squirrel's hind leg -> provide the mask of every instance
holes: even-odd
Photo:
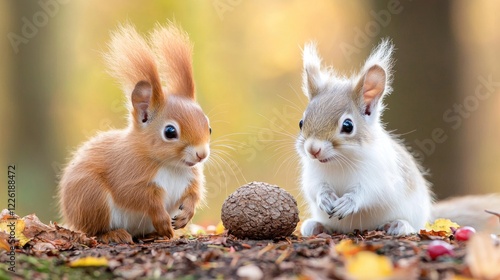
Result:
[[[124,229],[117,229],[105,233],[99,234],[97,236],[97,240],[102,243],[108,244],[109,243],[123,243],[134,244],[131,234],[129,233]]]
[[[310,236],[317,235],[321,233],[328,233],[327,229],[325,228],[323,224],[319,222],[312,219],[307,219],[302,223],[301,230],[301,234],[304,236]]]
[[[408,221],[398,219],[380,226],[378,228],[379,230],[383,230],[387,232],[387,234],[397,236],[402,236],[409,235],[413,233],[416,233],[416,230],[410,225]]]

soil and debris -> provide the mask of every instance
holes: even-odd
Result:
[[[34,214],[21,218],[15,216],[16,238],[13,244],[15,248],[15,272],[9,271],[9,263],[12,253],[5,243],[10,241],[9,234],[0,235],[0,262],[0,279],[470,279],[500,279],[500,245],[495,244],[493,236],[480,234],[466,242],[453,241],[453,236],[434,231],[422,231],[417,235],[397,238],[380,231],[356,232],[349,234],[323,234],[307,238],[296,235],[276,240],[258,240],[240,239],[226,233],[193,235],[187,233],[171,240],[137,240],[136,244],[100,244],[84,234],[68,230],[55,224],[45,225]],[[427,245],[436,238],[452,244],[454,251],[453,255],[440,257],[433,261],[427,254]],[[5,231],[6,223],[14,221],[4,214],[0,220],[1,232]]]

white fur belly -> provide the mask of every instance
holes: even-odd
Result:
[[[131,235],[135,236],[139,236],[147,234],[155,231],[155,230],[149,217],[146,213],[143,213],[131,211],[127,211],[123,209],[116,206],[110,197],[109,201],[111,213],[110,229],[118,229],[122,228],[128,231]]]
[[[192,172],[188,169],[184,170],[174,170],[164,167],[159,169],[152,181],[164,190],[166,194],[164,202],[165,208],[171,217],[175,216],[178,210],[177,207],[178,202],[193,178]],[[111,211],[111,218],[110,225],[111,229],[123,228],[134,236],[147,234],[155,231],[149,216],[145,213],[130,211],[117,207],[114,203],[111,197],[109,197],[109,204]],[[148,203],[146,200],[144,203]]]
[[[352,232],[357,229],[362,231],[365,230],[371,230],[375,229],[384,224],[396,220],[390,216],[392,214],[380,209],[364,209],[354,214],[348,216],[341,220],[335,217],[329,218],[329,215],[320,209],[318,207],[314,212],[313,219],[319,221],[331,231],[336,232],[347,233]]]

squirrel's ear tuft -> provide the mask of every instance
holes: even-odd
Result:
[[[105,55],[106,60],[111,74],[117,78],[122,84],[127,95],[142,81],[147,81],[151,86],[153,91],[152,100],[153,106],[158,106],[163,103],[164,99],[161,83],[154,55],[147,41],[136,31],[135,27],[129,24],[125,24],[118,27],[116,31],[112,33],[109,45],[109,50]]]
[[[317,52],[316,45],[311,42],[304,45],[303,56],[303,83],[302,88],[304,93],[310,100],[316,96],[319,92],[320,88],[325,84],[325,78],[321,71],[321,59]]]
[[[393,44],[388,39],[384,39],[373,51],[365,63],[357,84],[355,91],[356,99],[359,100],[364,115],[369,116],[375,115],[376,119],[380,115],[383,109],[382,99],[392,91],[391,83],[392,81],[392,66],[393,64],[392,55],[394,48]]]
[[[375,48],[374,48],[369,57],[366,61],[363,68],[362,73],[365,74],[374,66],[378,65],[385,72],[386,78],[386,89],[385,94],[390,93],[391,88],[390,88],[392,81],[392,72],[393,62],[392,55],[394,51],[394,46],[390,40],[386,38],[382,40],[380,44]]]
[[[192,55],[193,47],[186,32],[173,22],[170,22],[163,26],[159,24],[151,34],[151,41],[154,45],[156,54],[160,62],[160,69],[164,79],[167,83],[166,86],[171,94],[177,94],[195,100],[195,86],[193,77],[192,60]]]

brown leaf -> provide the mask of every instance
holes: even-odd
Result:
[[[11,216],[11,211],[10,211],[7,209],[3,209],[0,213],[0,221],[4,221],[10,219],[19,219],[20,217],[18,215],[14,214],[14,216]]]
[[[424,240],[442,240],[448,237],[449,234],[445,231],[438,231],[421,229],[419,233],[419,236]]]
[[[23,219],[25,222],[25,227],[23,232],[26,237],[31,238],[35,237],[35,236],[41,232],[46,231],[50,231],[56,229],[52,226],[49,226],[41,222],[38,217],[34,214],[30,214],[30,215],[24,217]]]
[[[32,242],[47,242],[52,244],[59,250],[68,250],[72,248],[84,246],[95,247],[97,244],[96,240],[92,238],[89,238],[83,233],[72,231],[62,227],[60,227],[56,224],[54,229],[47,231],[43,231],[37,234]]]
[[[36,252],[46,252],[51,251],[56,249],[56,248],[52,243],[46,242],[38,242],[33,246],[33,250]]]

